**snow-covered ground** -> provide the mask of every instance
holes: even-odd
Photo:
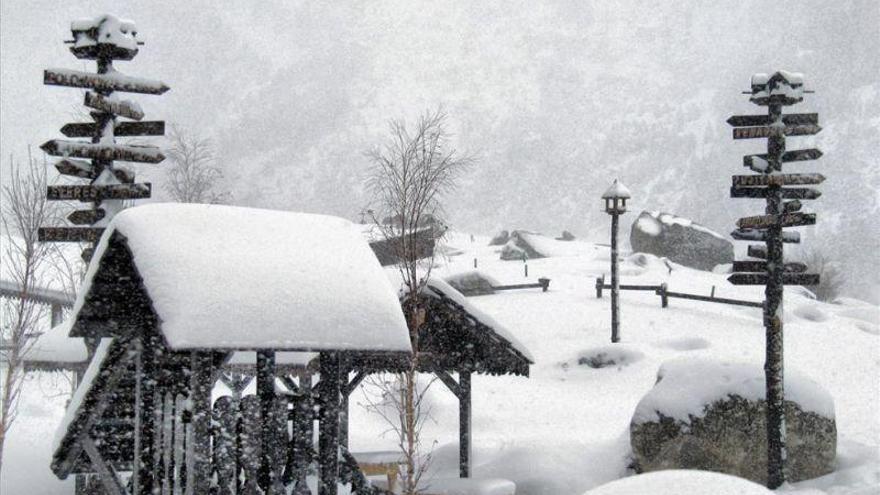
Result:
[[[659,366],[667,360],[684,356],[758,363],[763,362],[764,336],[760,309],[671,299],[667,309],[661,309],[659,297],[650,292],[622,291],[621,332],[628,359],[623,365],[598,369],[578,364],[578,358],[610,344],[609,296],[597,300],[594,279],[609,270],[609,249],[580,241],[565,243],[549,240],[544,247],[560,255],[529,261],[529,279],[524,279],[522,262],[498,260],[500,247],[488,247],[488,237],[450,234],[448,243],[462,253],[439,263],[434,274],[443,275],[471,270],[476,257],[480,269],[506,285],[550,277],[550,290],[530,289],[469,298],[470,302],[502,324],[531,351],[536,360],[529,378],[476,376],[473,381],[474,476],[513,479],[519,495],[575,495],[628,475],[628,427],[637,403],[654,384]],[[838,469],[828,476],[783,487],[781,491],[800,494],[880,494],[880,351],[880,308],[850,298],[831,305],[812,300],[801,288],[788,287],[785,302],[785,369],[796,370],[818,382],[834,397],[838,431]],[[44,376],[28,381],[19,419],[9,436],[0,491],[3,495],[22,493],[70,494],[73,485],[56,481],[49,468],[51,437],[63,414],[64,398],[46,396],[66,390],[65,382]],[[762,287],[732,287],[723,274],[696,271],[675,265],[671,275],[664,264],[651,257],[632,257],[621,263],[622,280],[642,284],[668,282],[670,290],[708,295],[714,285],[716,296],[762,301]],[[435,420],[427,425],[424,437],[436,441],[432,476],[454,476],[457,472],[457,402],[439,381],[431,389],[429,399]],[[364,401],[360,391],[352,394],[351,450],[357,451],[394,449],[393,436],[381,437],[386,425],[357,404]]]

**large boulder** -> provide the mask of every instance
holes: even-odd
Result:
[[[732,243],[717,233],[690,220],[667,213],[643,211],[631,226],[630,241],[633,252],[644,252],[667,258],[677,263],[697,269],[711,271],[716,265],[734,262],[734,249]]]
[[[495,287],[501,285],[493,278],[481,272],[474,270],[451,275],[443,279],[462,294],[466,296],[486,295],[495,293]]]
[[[503,230],[499,233],[490,240],[489,246],[502,246],[509,241],[510,235],[507,230]]]
[[[630,424],[630,436],[635,470],[644,472],[668,469],[698,469],[726,473],[766,484],[767,443],[764,374],[762,366],[754,364],[720,362],[697,359],[679,359],[662,364],[656,384],[639,402]],[[819,384],[791,370],[785,370],[785,416],[787,432],[786,479],[793,482],[817,477],[833,472],[836,453],[836,428],[833,399]]]
[[[543,236],[537,233],[521,230],[516,230],[510,233],[509,239],[502,249],[500,259],[505,260],[516,260],[544,258],[546,255],[539,251],[538,245],[541,241]]]

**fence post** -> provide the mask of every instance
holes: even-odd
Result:
[[[656,293],[661,296],[661,308],[668,308],[667,283],[662,283]]]
[[[542,292],[547,292],[547,291],[549,287],[550,279],[541,277],[543,278],[538,278],[538,283],[540,284],[542,288]]]
[[[602,294],[604,283],[604,275],[599,277],[596,280],[596,297],[598,298],[602,298]]]

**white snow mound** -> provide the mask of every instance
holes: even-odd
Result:
[[[708,405],[734,395],[752,401],[764,400],[765,396],[764,372],[761,365],[750,363],[740,363],[694,358],[680,358],[663,363],[657,375],[657,384],[639,401],[632,419],[634,424],[659,421],[659,414],[688,424],[691,419],[704,416]],[[785,369],[785,399],[797,403],[802,410],[813,412],[827,418],[834,418],[834,400],[820,384],[790,368]]]
[[[619,479],[605,484],[588,491],[584,495],[705,495],[710,493],[714,495],[766,495],[774,493],[762,485],[734,476],[714,472],[693,470],[662,470]]]

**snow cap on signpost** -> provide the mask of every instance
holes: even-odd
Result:
[[[602,197],[605,201],[605,211],[610,214],[617,213],[624,213],[626,210],[626,200],[632,197],[628,188],[615,179],[612,185],[603,193]]]

